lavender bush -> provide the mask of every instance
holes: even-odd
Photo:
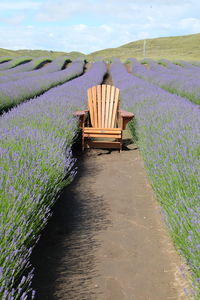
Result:
[[[21,72],[31,71],[38,68],[42,63],[47,62],[51,62],[51,60],[49,58],[45,57],[41,57],[33,59],[31,61],[24,64],[21,64],[13,68],[6,70],[0,72],[0,81],[2,77],[12,75],[16,73]]]
[[[194,71],[189,71],[180,66],[174,65],[176,69],[177,67],[183,71],[179,71],[166,68],[152,61],[148,60],[150,68],[151,69],[147,69],[146,67],[139,63],[134,59],[128,59],[132,64],[132,70],[134,74],[151,82],[158,85],[168,91],[189,99],[191,101],[197,104],[200,104],[200,68],[197,67],[198,72],[197,70],[194,74]]]
[[[30,57],[17,57],[15,58],[14,58],[11,60],[7,62],[0,64],[0,71],[3,70],[4,70],[8,69],[13,68],[21,64],[26,63],[32,60],[32,58]]]
[[[198,61],[192,61],[192,63],[194,66],[198,66],[199,67],[200,66],[200,62]]]
[[[185,99],[167,92],[157,86],[135,76],[127,73],[124,67],[121,63],[114,63],[111,68],[111,72],[114,83],[121,91],[122,106],[136,114],[136,131],[141,152],[153,187],[162,207],[165,218],[174,242],[176,246],[187,261],[194,285],[196,299],[200,298],[200,203],[200,193],[199,195],[200,184],[200,111],[198,106]]]
[[[196,66],[194,61],[190,63],[186,61],[181,60],[177,60],[173,62],[173,63],[169,61],[166,59],[161,59],[157,62],[160,64],[161,64],[169,69],[174,69],[181,72],[182,68],[179,67],[184,67],[184,69],[188,69],[190,71],[199,71],[198,65],[198,61]]]
[[[176,60],[172,63],[175,64],[184,68],[184,69],[188,69],[188,70],[192,71],[196,72],[194,71],[199,71],[199,70],[198,66],[196,66],[193,64],[189,62],[182,60]]]
[[[18,80],[13,82],[9,82],[0,84],[0,111],[6,109],[15,105],[25,100],[38,95],[57,85],[65,82],[79,75],[83,72],[84,62],[82,61],[74,61],[68,68],[61,71],[55,72],[49,74],[28,78]]]
[[[69,58],[67,57],[62,56],[55,59],[55,60],[42,68],[36,70],[30,71],[22,71],[22,68],[20,72],[13,72],[12,74],[12,70],[16,69],[16,68],[20,68],[24,65],[21,65],[17,67],[13,69],[8,70],[6,75],[0,77],[0,83],[22,79],[30,77],[34,77],[36,76],[54,72],[59,71],[60,71],[66,62],[70,62]]]
[[[7,62],[13,59],[11,57],[1,56],[0,59],[0,64]]]
[[[87,104],[87,89],[93,85],[100,84],[106,71],[105,63],[99,62],[93,64],[87,73],[80,77],[58,87],[52,89],[40,96],[16,107],[1,117],[0,122],[1,148],[0,152],[1,168],[1,205],[0,209],[1,213],[0,226],[1,233],[0,278],[0,298],[5,299],[21,299],[34,298],[35,293],[31,287],[31,281],[34,274],[29,262],[29,258],[33,247],[38,238],[38,234],[45,225],[51,213],[51,207],[55,201],[62,187],[70,182],[74,175],[73,165],[74,161],[71,151],[71,147],[78,128],[77,119],[72,116],[73,112],[77,109],[83,109]],[[25,270],[29,275],[23,275]]]

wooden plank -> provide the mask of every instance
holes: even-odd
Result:
[[[111,129],[107,128],[109,129],[105,128],[100,128],[90,127],[86,127],[85,126],[84,131],[91,132],[96,131],[100,132],[105,131],[116,133],[114,132],[121,132],[123,131],[119,128],[109,128]]]
[[[105,112],[106,98],[106,85],[102,85],[102,120],[101,125],[104,129],[105,127]]]
[[[111,135],[119,135],[121,138],[122,134],[120,131],[116,132],[112,132],[106,131],[102,132],[104,131],[101,132],[97,131],[91,132],[93,131],[89,132],[91,131],[85,131],[84,129],[84,133],[85,135],[92,134],[98,134],[96,135],[100,134],[107,135],[109,137]]]
[[[113,85],[111,88],[110,103],[109,113],[108,122],[108,126],[106,127],[111,128],[111,121],[113,113],[113,104],[114,100],[115,88]]]
[[[87,91],[88,97],[88,106],[90,117],[91,123],[93,127],[94,125],[94,115],[92,101],[92,90],[90,87]]]
[[[98,127],[102,127],[101,122],[102,124],[102,116],[101,118],[102,112],[102,102],[101,89],[101,85],[98,85],[97,88],[97,99],[98,115],[97,119],[98,121]]]
[[[116,125],[116,121],[118,108],[119,98],[119,89],[117,88],[115,89],[114,104],[113,113],[111,121],[111,128],[114,128]]]
[[[90,147],[95,148],[107,148],[120,149],[120,142],[108,142],[98,141],[94,141],[86,140],[85,142],[85,146],[89,145],[88,146]]]
[[[83,133],[86,138],[92,138],[90,137],[99,138],[121,138],[121,134],[109,134],[93,133],[84,133],[86,132]]]
[[[109,112],[110,96],[111,87],[110,85],[106,85],[106,107],[105,122],[105,128],[108,128],[108,122]]]
[[[93,103],[94,119],[94,125],[92,125],[96,127],[98,126],[97,117],[97,97],[96,90],[96,86],[93,86],[92,89],[92,97]]]

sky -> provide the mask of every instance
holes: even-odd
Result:
[[[117,47],[133,41],[159,37],[185,35],[189,34],[200,33],[200,4],[199,0],[96,0],[9,0],[4,1],[0,0],[0,48],[13,49],[11,50],[24,49],[37,49],[68,52],[73,51],[79,51],[86,54],[103,49]]]

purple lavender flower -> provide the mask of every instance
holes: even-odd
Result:
[[[0,261],[3,272],[0,278],[0,297],[3,299],[8,299],[12,297],[15,299],[28,299],[28,297],[34,299],[35,294],[32,290],[31,285],[34,270],[32,269],[27,276],[22,277],[17,288],[14,283],[19,280],[23,271],[31,269],[29,260],[32,249],[32,245],[38,241],[38,237],[42,229],[46,224],[51,213],[51,208],[64,184],[66,185],[72,180],[75,173],[74,166],[75,159],[72,156],[71,146],[78,130],[78,120],[73,116],[73,112],[77,109],[84,109],[87,105],[87,89],[92,86],[101,83],[106,72],[106,68],[104,62],[98,62],[93,64],[89,70],[83,75],[77,78],[52,89],[40,96],[32,99],[15,107],[7,113],[4,113],[0,119],[0,132],[1,146],[0,151],[1,173],[1,192],[0,210],[2,214],[0,220],[0,232],[1,238],[0,242],[1,250]]]
[[[164,216],[174,241],[182,254],[188,263],[193,279],[197,300],[200,295],[200,286],[195,280],[200,277],[200,257],[199,253],[200,237],[199,233],[200,223],[199,197],[200,175],[200,161],[199,157],[200,141],[200,112],[199,107],[186,99],[170,93],[151,83],[149,74],[154,74],[140,64],[133,62],[133,72],[146,77],[148,73],[149,81],[140,78],[128,73],[123,65],[120,62],[111,64],[111,73],[114,84],[120,89],[121,95],[121,102],[124,109],[132,111],[136,117],[135,129],[138,138],[138,142],[150,178],[158,199],[162,207]]]
[[[0,111],[7,108],[17,104],[25,100],[38,95],[47,90],[57,85],[65,82],[81,74],[83,71],[84,61],[74,61],[68,68],[61,71],[54,72],[49,74],[37,76],[29,78],[20,79],[13,82],[8,82],[0,84]]]

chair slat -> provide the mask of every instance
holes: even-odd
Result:
[[[117,127],[117,114],[119,103],[119,89],[109,85],[98,85],[88,89],[88,108],[89,108],[92,127],[97,128],[113,128]]]
[[[108,121],[109,115],[109,111],[110,97],[111,87],[112,86],[108,85],[106,87],[106,105],[105,120],[105,128],[108,128]]]
[[[119,90],[117,87],[115,90],[114,103],[113,112],[111,122],[111,128],[112,128],[116,127],[116,123],[117,115],[119,100]]]
[[[106,85],[102,85],[102,121],[101,125],[103,129],[105,126],[105,113],[106,99]]]
[[[95,127],[99,126],[96,124],[98,124],[97,119],[97,97],[96,90],[96,86],[93,86],[92,89],[92,98],[93,102],[94,118],[94,125]]]
[[[98,119],[97,117],[98,122],[97,126],[101,128],[102,126],[102,116],[101,118],[102,112],[102,98],[101,93],[102,95],[101,90],[101,85],[98,85],[97,88],[97,101],[98,115]]]
[[[92,133],[83,133],[85,137],[90,138],[90,137],[99,138],[107,138],[105,137],[110,138],[117,138],[115,139],[119,138],[117,139],[121,138],[121,133],[119,134],[108,134]]]
[[[109,101],[110,103],[109,108],[108,123],[108,128],[111,128],[111,122],[113,111],[113,104],[114,100],[115,88],[113,85],[111,88],[110,101]]]
[[[94,112],[93,108],[92,93],[92,88],[89,88],[88,91],[88,107],[90,114],[90,118],[92,126],[94,126]]]
[[[119,134],[123,131],[119,128],[111,128],[107,129],[103,128],[85,127],[83,129],[84,133],[110,133],[112,134],[117,133]]]

